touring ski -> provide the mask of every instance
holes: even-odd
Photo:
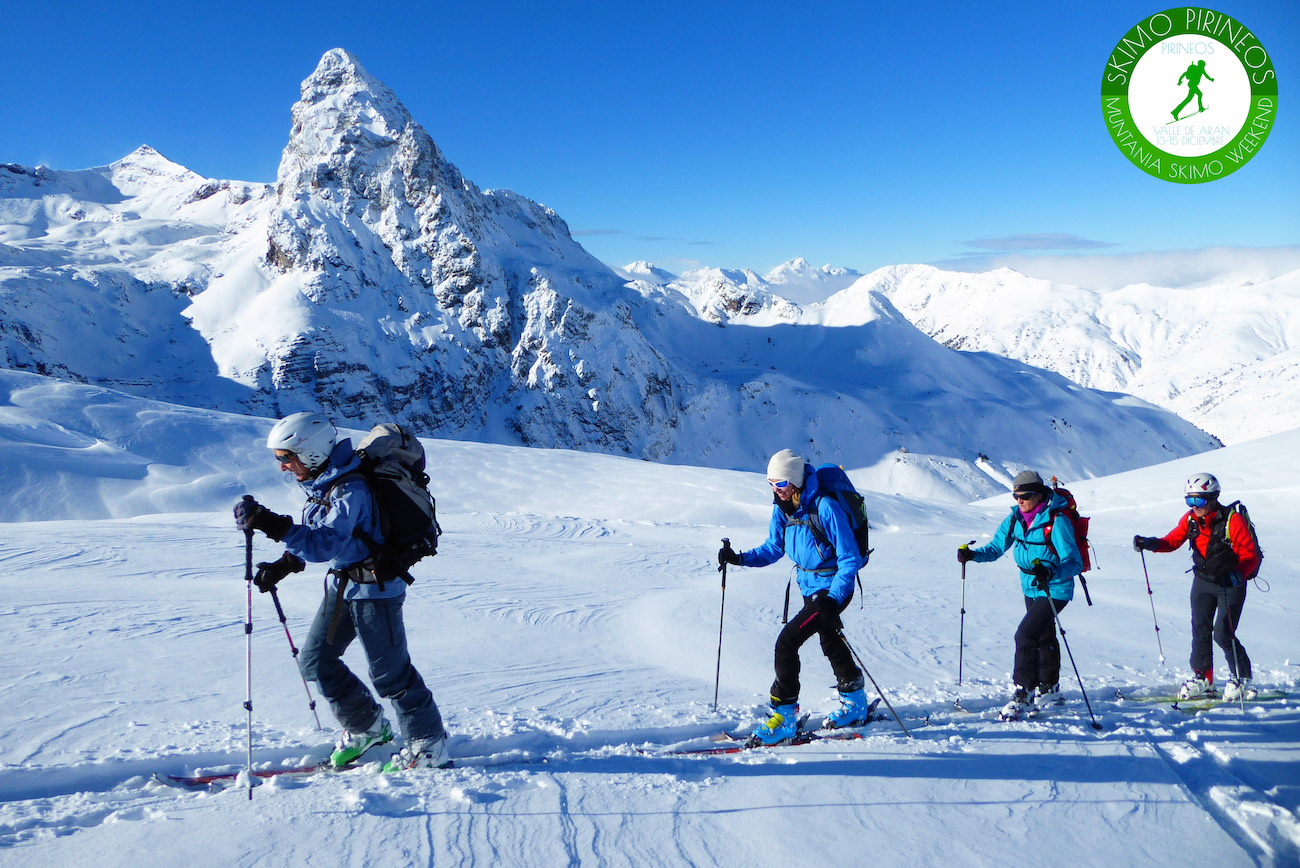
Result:
[[[864,728],[872,723],[887,720],[886,716],[875,711],[881,699],[877,698],[868,707],[866,719],[861,723],[851,727],[824,729],[809,729],[806,725],[809,716],[805,715],[800,720],[796,735],[789,739],[770,745],[757,742],[750,736],[740,736],[722,732],[717,738],[724,743],[713,746],[675,749],[656,753],[661,755],[703,756],[733,754],[755,749],[789,747],[803,745],[818,741],[859,740],[865,737]]]
[[[164,785],[182,789],[218,791],[233,785],[245,770],[231,772],[219,772],[201,775],[176,775],[157,773],[153,774],[153,780]],[[320,774],[329,774],[364,769],[368,764],[379,769],[380,763],[356,763],[341,767],[326,762],[318,764],[254,770],[251,776],[264,780],[282,777],[308,777]],[[545,763],[549,760],[543,755],[506,753],[504,754],[453,758],[445,768],[476,767]]]

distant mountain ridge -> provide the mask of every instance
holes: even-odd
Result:
[[[269,416],[315,406],[354,426],[393,417],[430,436],[598,451],[664,461],[750,468],[784,445],[861,469],[881,489],[967,499],[999,491],[999,473],[1031,464],[1069,478],[1110,473],[1212,448],[1218,441],[1170,414],[1120,395],[1088,391],[1058,376],[988,354],[954,352],[919,332],[888,296],[846,269],[814,269],[797,259],[767,275],[708,269],[676,278],[646,264],[617,273],[584,251],[555,212],[511,191],[479,189],[460,173],[390,91],[342,49],[334,49],[304,82],[275,186],[203,179],[145,147],[108,168],[68,172],[0,166],[0,364],[189,405]],[[853,283],[823,304],[800,305],[780,295],[779,286],[832,290],[846,281]]]

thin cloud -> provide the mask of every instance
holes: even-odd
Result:
[[[940,268],[965,272],[982,272],[1006,266],[1028,276],[1099,290],[1107,290],[1140,283],[1169,287],[1191,286],[1224,281],[1261,283],[1300,269],[1300,245],[1264,248],[1224,247],[1127,253],[1025,255],[1021,254],[975,254],[929,263]]]
[[[1056,233],[1043,233],[1039,234],[1021,234],[996,238],[982,238],[965,242],[966,246],[986,251],[1007,253],[1029,251],[1055,251],[1097,249],[1116,247],[1117,243],[1093,240],[1070,234]]]

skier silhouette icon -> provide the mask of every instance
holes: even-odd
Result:
[[[1185,79],[1188,87],[1188,95],[1171,113],[1175,121],[1180,120],[1179,115],[1182,109],[1188,105],[1194,97],[1197,102],[1197,114],[1205,110],[1202,99],[1202,93],[1200,89],[1200,84],[1202,77],[1213,83],[1214,79],[1208,75],[1205,69],[1206,60],[1199,60],[1188,67],[1179,78],[1177,84],[1182,85]]]

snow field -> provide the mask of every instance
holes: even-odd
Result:
[[[865,739],[696,759],[664,753],[670,745],[707,745],[713,733],[751,728],[764,709],[786,568],[728,570],[718,711],[712,709],[721,591],[714,558],[721,536],[749,548],[765,535],[769,505],[762,474],[667,466],[606,456],[427,440],[444,535],[441,554],[420,566],[405,612],[413,655],[443,710],[461,768],[384,778],[372,768],[309,779],[279,779],[253,791],[186,792],[150,783],[150,774],[241,768],[246,741],[243,547],[228,510],[244,488],[285,510],[297,499],[269,461],[212,461],[205,511],[0,524],[5,642],[0,654],[0,864],[205,864],[716,865],[808,856],[825,865],[990,864],[1029,848],[1072,863],[1167,864],[1193,840],[1206,865],[1296,864],[1300,846],[1300,711],[1293,700],[1194,714],[1116,696],[1170,690],[1184,677],[1189,638],[1185,553],[1146,558],[1155,596],[1148,601],[1132,533],[1165,533],[1181,513],[1177,492],[1189,473],[1209,469],[1250,506],[1266,551],[1267,594],[1252,590],[1240,631],[1261,684],[1297,692],[1295,533],[1286,520],[1298,487],[1278,474],[1298,442],[1294,433],[1072,486],[1092,524],[1099,568],[1089,575],[1093,609],[1079,595],[1061,616],[1101,731],[1094,731],[1067,657],[1061,677],[1067,708],[1044,719],[1004,725],[990,718],[1007,696],[1012,633],[1023,609],[1010,563],[967,566],[963,685],[956,685],[961,585],[954,547],[993,532],[1008,498],[965,506],[868,493],[876,551],[845,624],[848,637],[915,737],[907,739],[893,720],[872,724]],[[321,757],[336,734],[326,708],[317,732],[271,600],[255,593],[253,646],[254,760],[262,768]],[[200,442],[207,456],[260,456],[260,422],[177,408],[165,435]],[[280,585],[290,629],[300,643],[321,596],[318,567]],[[833,707],[833,676],[814,642],[804,650],[804,709],[818,716]],[[3,495],[16,501],[39,492],[36,483],[18,483]],[[108,473],[109,459],[82,473],[88,486]],[[259,535],[255,557],[269,560],[280,550]],[[119,395],[111,410],[128,417],[140,404]],[[1168,665],[1159,666],[1151,601]]]

